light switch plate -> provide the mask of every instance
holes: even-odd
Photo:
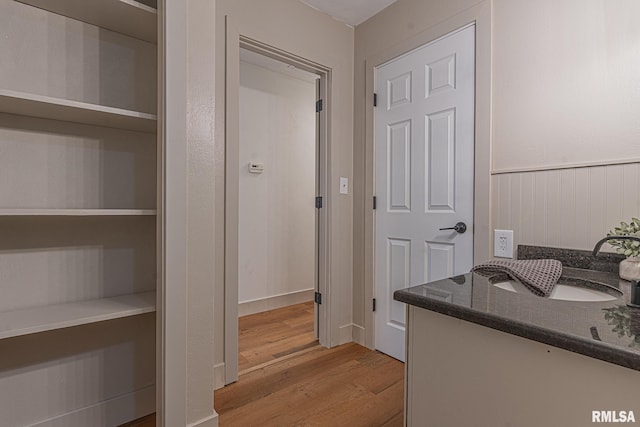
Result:
[[[502,258],[513,258],[513,230],[500,230],[496,229],[494,232],[494,256]]]
[[[344,177],[340,177],[340,194],[348,194],[348,178]]]

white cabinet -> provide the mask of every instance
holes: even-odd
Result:
[[[157,12],[149,0],[141,4],[133,0],[0,0],[0,235],[0,426],[112,426],[155,412],[155,339],[156,335],[157,237]]]

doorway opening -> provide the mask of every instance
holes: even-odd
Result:
[[[330,70],[319,65],[248,38],[227,39],[226,153],[225,320],[225,385],[236,381],[239,373],[312,345],[326,345],[328,312],[327,301],[321,300],[327,289],[327,209],[323,209],[327,185],[327,118]],[[293,334],[288,348],[286,340],[272,346],[261,317],[272,319],[278,319],[272,329],[284,326],[280,333]],[[280,318],[287,313],[295,317],[289,322]],[[244,319],[242,331],[239,327],[239,317]],[[239,339],[248,339],[239,347]]]
[[[314,306],[317,270],[316,254],[317,240],[316,211],[317,152],[316,101],[319,75],[300,69],[295,66],[241,47],[240,52],[238,191],[239,208],[238,229],[238,289],[239,343],[238,362],[239,374],[317,344],[316,310]]]

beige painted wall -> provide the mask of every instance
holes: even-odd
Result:
[[[566,0],[558,1],[494,0],[494,18],[493,167],[494,171],[588,164],[605,164],[618,161],[640,160],[640,90],[640,29],[636,19],[640,14],[640,3],[633,0]]]
[[[225,70],[225,21],[227,17],[239,34],[330,68],[332,72],[331,93],[331,113],[329,189],[326,206],[331,212],[330,235],[331,239],[330,276],[331,286],[334,291],[331,295],[331,345],[337,345],[351,340],[352,314],[352,195],[338,195],[339,176],[352,178],[353,158],[353,108],[353,29],[295,0],[217,0],[216,5],[216,105],[224,106]],[[215,363],[219,369],[224,362],[223,334],[224,304],[224,187],[225,113],[220,107],[216,112],[216,150],[217,156],[214,169],[215,179],[216,250],[215,267],[216,306]]]
[[[640,211],[640,202],[636,196],[640,147],[637,142],[640,130],[640,94],[637,90],[640,80],[640,30],[632,21],[640,11],[640,4],[630,0],[566,0],[560,1],[492,0],[491,138],[492,172],[491,186],[491,220],[488,229],[505,228],[515,230],[515,243],[591,249],[596,240],[617,223]],[[354,324],[364,325],[370,303],[364,298],[370,285],[364,282],[366,262],[364,215],[370,207],[370,195],[365,193],[365,156],[366,110],[371,94],[365,94],[365,60],[382,52],[397,50],[412,38],[482,2],[472,0],[438,1],[400,0],[355,29],[354,177]],[[606,166],[628,161],[629,165]],[[546,170],[569,167],[566,171]]]

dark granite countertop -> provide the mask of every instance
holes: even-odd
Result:
[[[569,267],[562,256],[554,256],[563,262],[563,278],[586,280],[619,289],[624,294],[615,300],[603,302],[585,302],[554,300],[537,296],[531,293],[515,293],[492,285],[499,279],[494,276],[488,277],[475,273],[470,273],[417,286],[395,292],[393,299],[415,306],[471,322],[636,370],[640,370],[640,308],[629,307],[630,282],[619,279],[617,273]],[[526,257],[534,258],[541,253],[537,252]],[[521,249],[518,257],[523,258]]]

